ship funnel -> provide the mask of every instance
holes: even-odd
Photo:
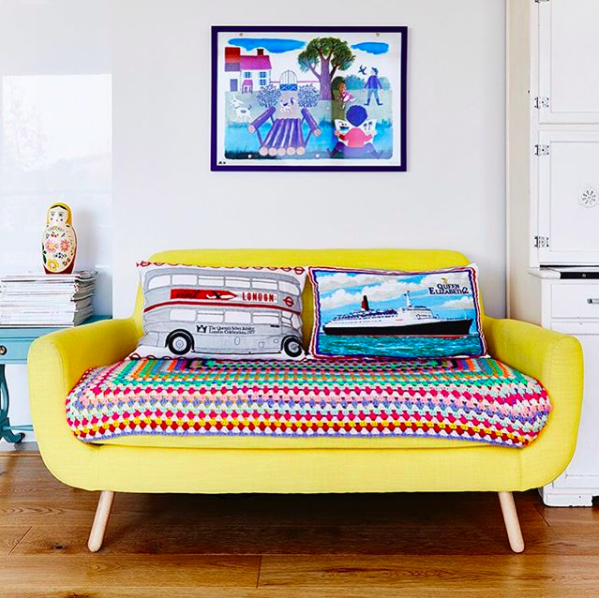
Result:
[[[410,292],[408,291],[407,290],[405,294],[406,300],[406,308],[408,308],[412,307],[412,305],[410,297]]]
[[[370,309],[369,305],[368,298],[365,294],[363,297],[361,306],[362,310],[367,311],[371,310]]]

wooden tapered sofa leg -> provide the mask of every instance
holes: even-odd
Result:
[[[511,492],[498,492],[499,499],[510,546],[513,552],[520,553],[524,551],[524,543],[516,507],[513,495]]]
[[[88,542],[88,547],[91,552],[97,552],[102,546],[103,541],[111,510],[115,493],[112,491],[102,491],[98,503],[93,523]]]

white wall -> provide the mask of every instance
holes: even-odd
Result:
[[[9,272],[41,271],[41,238],[49,205],[56,200],[66,201],[73,209],[75,227],[79,241],[76,268],[97,268],[101,273],[96,302],[96,312],[111,313],[112,305],[111,273],[112,267],[111,184],[111,64],[108,2],[100,0],[52,0],[45,2],[25,2],[21,0],[3,0],[0,4],[0,275]],[[26,365],[7,366],[7,375],[11,397],[11,420],[13,424],[30,423],[27,395]]]
[[[0,8],[0,273],[42,270],[40,244],[48,206],[55,200],[66,201],[73,209],[75,227],[79,240],[76,268],[98,268],[102,277],[96,304],[97,311],[110,314],[112,307],[111,271],[112,267],[111,186],[112,180],[111,165],[111,62],[109,2],[104,0],[49,0],[44,2],[16,0],[2,0]]]
[[[183,247],[428,247],[461,249],[481,265],[486,310],[493,315],[504,314],[504,0],[347,0],[343,3],[306,0],[301,5],[272,0],[211,2],[196,0],[5,0],[0,3],[0,76],[90,75],[113,72],[113,169],[111,190],[110,159],[98,170],[85,170],[67,150],[77,126],[91,143],[102,147],[106,136],[83,125],[91,103],[84,100],[64,126],[48,129],[53,168],[36,166],[24,172],[7,163],[5,149],[0,150],[0,273],[39,267],[39,242],[47,205],[58,197],[72,204],[81,245],[78,266],[103,269],[98,310],[110,311],[112,253],[115,315],[130,314],[137,281],[134,263],[160,249]],[[210,173],[209,163],[210,28],[212,24],[403,25],[410,27],[409,118],[409,173]],[[28,421],[25,366],[8,367],[13,423]],[[50,103],[39,97],[47,120]]]
[[[481,265],[483,290],[488,313],[504,314],[504,64],[504,0],[384,0],[332,2],[304,0],[301,5],[270,0],[250,3],[244,0],[205,2],[186,0],[129,0],[113,4],[114,150],[114,207],[115,229],[114,309],[117,316],[128,315],[132,308],[137,280],[134,263],[160,249],[204,247],[423,247],[460,249]],[[214,24],[401,25],[409,26],[409,173],[210,173],[209,168],[210,26]]]

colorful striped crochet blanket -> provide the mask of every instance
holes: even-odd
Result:
[[[67,398],[67,420],[76,437],[84,441],[95,441],[129,435],[194,435],[312,437],[366,437],[415,436],[476,441],[509,447],[525,447],[537,437],[546,423],[551,407],[546,390],[537,382],[492,358],[417,361],[325,360],[284,361],[166,360],[128,360],[87,371]]]

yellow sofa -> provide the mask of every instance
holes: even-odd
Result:
[[[274,439],[184,439],[175,447],[164,448],[165,437],[93,445],[77,440],[67,424],[64,399],[86,369],[118,362],[134,349],[141,334],[142,297],[138,291],[135,313],[128,319],[106,321],[56,332],[36,340],[31,348],[28,361],[31,406],[34,426],[43,461],[54,476],[65,484],[87,490],[102,491],[89,543],[91,551],[100,549],[115,492],[241,493],[246,492],[291,493],[357,492],[410,492],[489,491],[498,492],[511,546],[517,552],[524,547],[511,491],[528,490],[551,482],[567,467],[575,448],[582,400],[583,358],[577,339],[522,322],[484,317],[484,331],[493,357],[543,382],[554,407],[547,425],[538,439],[524,450],[448,440],[397,438],[374,444],[365,439]],[[164,252],[152,256],[151,261],[218,266],[272,266],[311,265],[409,270],[426,270],[469,264],[469,259],[457,252],[432,250],[185,250]],[[304,294],[304,341],[308,342],[314,315],[310,287]]]

